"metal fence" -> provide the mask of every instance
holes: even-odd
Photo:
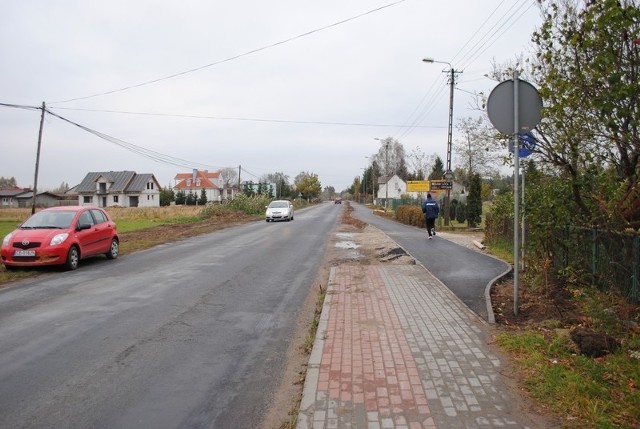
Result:
[[[581,277],[581,281],[588,282],[603,288],[618,288],[627,298],[631,302],[636,303],[640,302],[639,280],[640,272],[640,236],[603,230],[569,226],[560,229],[557,239],[554,243],[553,262],[554,267],[563,269],[570,268]]]

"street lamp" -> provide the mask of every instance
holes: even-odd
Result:
[[[452,136],[453,108],[454,90],[456,75],[459,71],[454,70],[453,66],[449,62],[437,61],[432,58],[425,58],[421,61],[428,63],[437,63],[449,65],[449,79],[450,91],[449,114],[448,128],[447,151],[447,155],[445,175],[445,179],[449,181],[453,180],[453,173],[451,169]],[[444,221],[446,226],[450,225],[450,190],[448,187],[446,191],[445,212]]]
[[[365,205],[367,196],[366,191],[366,168],[361,168],[362,171],[363,169],[363,178],[362,182],[363,192],[365,196]]]
[[[373,166],[373,157],[369,156],[365,156],[365,158],[369,160],[369,165],[371,181],[372,205],[374,203],[375,197],[375,188]]]
[[[385,144],[385,212],[386,212],[388,204],[388,184],[389,180],[388,165],[388,155],[389,143],[390,143],[389,139],[386,139],[374,138],[374,140],[383,141]]]

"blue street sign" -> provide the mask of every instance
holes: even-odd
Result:
[[[518,135],[519,139],[522,143],[518,153],[520,157],[526,157],[530,155],[535,148],[536,139],[530,131],[525,133],[519,133]]]

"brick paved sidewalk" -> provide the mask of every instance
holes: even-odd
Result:
[[[516,428],[537,427],[519,408],[518,393],[502,382],[500,360],[490,352],[485,339],[488,326],[425,269],[418,265],[365,265],[347,264],[333,268],[316,340],[310,359],[298,422],[298,429],[315,428]]]

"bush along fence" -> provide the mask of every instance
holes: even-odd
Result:
[[[578,275],[580,281],[587,282],[602,288],[616,287],[633,303],[640,303],[640,236],[598,229],[572,226],[566,226],[559,229],[552,253],[552,262],[555,268],[565,270],[569,268]]]

